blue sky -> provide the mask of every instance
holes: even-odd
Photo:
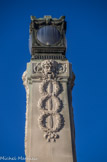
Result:
[[[77,162],[107,162],[107,109],[107,58],[107,0],[65,0],[57,0],[51,1],[47,0],[43,1],[29,0],[28,1],[22,0],[0,0],[0,54],[1,58],[0,67],[0,115],[0,156],[12,156],[10,157],[24,156],[24,136],[25,122],[26,100],[26,96],[21,77],[23,72],[26,68],[26,63],[30,61],[30,56],[28,46],[30,15],[34,15],[37,17],[42,17],[45,15],[51,15],[58,18],[62,15],[66,15],[67,27],[67,31],[66,35],[67,41],[67,51],[66,55],[69,61],[72,62],[73,70],[76,76],[75,85],[73,89],[73,99],[74,115],[76,138],[76,146]]]

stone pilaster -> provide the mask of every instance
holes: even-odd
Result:
[[[27,158],[26,162],[30,162],[33,157],[34,161],[41,162],[76,162],[75,147],[75,133],[73,117],[73,112],[71,94],[71,90],[73,86],[75,77],[72,71],[72,67],[70,63],[66,60],[32,60],[27,64],[27,68],[22,77],[24,85],[25,85],[27,102],[26,103],[26,116],[25,139],[25,153]]]

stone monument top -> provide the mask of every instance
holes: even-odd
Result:
[[[29,45],[30,51],[33,60],[34,59],[65,59],[66,43],[65,32],[66,34],[66,25],[65,16],[62,16],[58,19],[56,18],[52,18],[51,16],[45,16],[42,18],[36,18],[35,16],[31,16],[31,21],[29,33],[30,33]]]

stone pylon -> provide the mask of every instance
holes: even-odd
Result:
[[[72,70],[72,66],[67,59],[34,59],[34,58],[27,64],[27,68],[22,77],[23,81],[26,91],[26,115],[25,138],[25,148],[26,162],[34,161],[41,162],[76,162],[75,139],[75,133],[73,116],[72,99],[71,93],[74,83],[75,76]]]

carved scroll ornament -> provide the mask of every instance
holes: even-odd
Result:
[[[36,73],[41,73],[43,75],[43,79],[54,79],[55,80],[56,79],[58,74],[65,73],[67,70],[67,65],[64,63],[59,63],[53,60],[46,60],[41,63],[39,63],[33,64],[33,74]]]

